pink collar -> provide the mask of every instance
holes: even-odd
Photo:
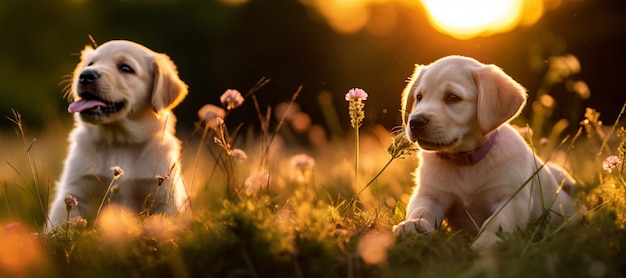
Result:
[[[482,146],[477,149],[473,151],[452,154],[444,152],[438,152],[437,156],[443,159],[450,160],[450,161],[459,165],[470,165],[476,163],[484,157],[485,157],[495,143],[498,132],[497,130],[491,134],[487,140]]]

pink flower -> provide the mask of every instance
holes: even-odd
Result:
[[[69,211],[70,210],[73,208],[78,206],[78,200],[74,197],[71,195],[67,195],[65,198],[66,209]]]
[[[603,169],[610,173],[615,169],[618,164],[622,163],[622,161],[616,156],[610,156],[606,158],[606,159],[603,163]]]
[[[363,89],[357,88],[352,88],[354,89],[350,89],[348,93],[346,93],[345,98],[346,101],[355,100],[363,100],[361,101],[367,100],[368,96],[368,95]]]
[[[207,104],[202,107],[198,112],[199,118],[212,128],[215,128],[224,123],[223,119],[227,113],[223,109],[217,106],[211,104]]]
[[[243,97],[239,91],[234,89],[227,89],[220,97],[220,102],[224,105],[226,106],[227,110],[231,110],[238,107],[242,105],[244,101]]]
[[[117,166],[114,166],[110,168],[110,169],[115,177],[120,177],[124,175],[124,171],[121,167]]]

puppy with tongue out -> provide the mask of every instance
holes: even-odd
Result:
[[[70,146],[61,177],[56,186],[56,195],[49,211],[47,228],[55,228],[68,223],[68,209],[70,218],[81,217],[87,219],[88,223],[93,222],[102,210],[102,204],[113,204],[130,213],[138,214],[155,213],[166,213],[171,214],[184,210],[188,203],[188,195],[182,180],[179,160],[180,154],[180,142],[175,135],[175,117],[171,110],[187,96],[187,85],[179,78],[176,67],[167,55],[155,52],[141,45],[129,41],[117,40],[105,43],[95,49],[87,45],[81,53],[81,60],[74,71],[69,98],[73,100],[68,107],[68,112],[74,114],[75,127],[69,135]],[[77,206],[69,206],[66,200],[78,200]]]

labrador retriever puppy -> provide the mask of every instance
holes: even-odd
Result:
[[[489,248],[499,241],[497,231],[511,232],[524,227],[549,209],[549,221],[551,225],[559,225],[575,212],[573,201],[566,191],[575,182],[564,172],[560,171],[558,166],[546,165],[537,157],[517,131],[509,124],[510,120],[518,115],[525,104],[527,95],[525,89],[495,65],[485,65],[471,58],[450,55],[426,66],[418,65],[403,93],[402,109],[407,138],[419,146],[419,164],[415,174],[415,187],[407,207],[406,220],[395,226],[394,231],[397,235],[416,234],[427,234],[442,226],[442,220],[450,229],[469,231],[477,235],[471,247],[476,250]]]
[[[81,60],[74,71],[69,97],[72,101],[67,110],[74,114],[75,126],[69,137],[69,152],[64,164],[64,168],[56,189],[56,195],[49,212],[49,226],[58,227],[67,222],[66,196],[70,195],[77,199],[78,206],[70,209],[70,217],[81,216],[89,221],[94,220],[102,202],[106,198],[105,204],[117,204],[132,212],[166,213],[170,214],[184,209],[188,204],[188,197],[182,180],[179,161],[180,151],[180,142],[175,136],[175,117],[170,110],[180,103],[188,93],[187,85],[179,78],[176,67],[167,55],[158,53],[136,43],[122,40],[113,40],[94,48],[86,46],[81,54]],[[109,185],[114,179],[114,175],[118,176],[110,189]]]

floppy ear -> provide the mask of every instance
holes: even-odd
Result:
[[[500,68],[494,65],[485,65],[473,70],[472,75],[476,85],[478,94],[477,109],[477,118],[479,127],[482,133],[486,134],[518,115],[525,104],[527,96],[526,89],[501,70]]]
[[[186,96],[188,92],[187,85],[180,79],[175,65],[167,55],[163,54],[156,54],[154,64],[154,82],[151,102],[155,111],[160,111],[164,109],[171,109],[180,103]]]
[[[401,106],[402,125],[405,126],[406,124],[408,114],[410,114],[413,108],[414,104],[414,100],[411,96],[415,84],[424,66],[420,65],[415,65],[415,69],[412,75],[409,77],[408,82],[402,93]]]

